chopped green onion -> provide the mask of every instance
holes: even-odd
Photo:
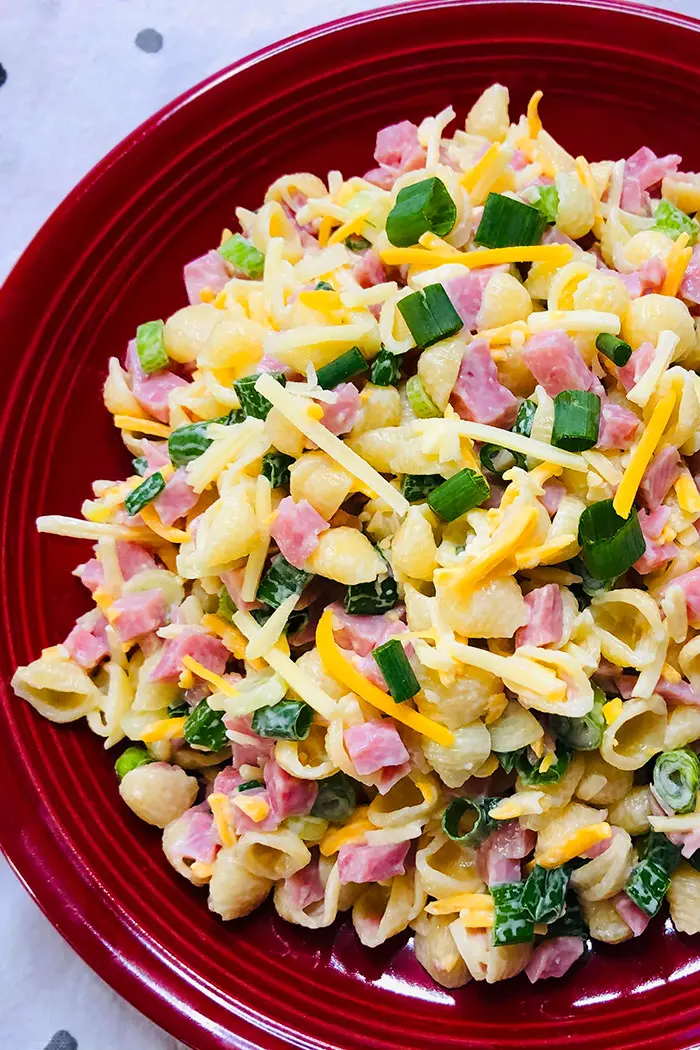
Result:
[[[625,886],[624,891],[631,900],[643,911],[652,917],[657,913],[661,906],[670,883],[670,876],[659,864],[652,860],[646,858],[633,868]]]
[[[531,942],[534,938],[534,925],[523,905],[524,884],[519,882],[497,884],[489,888],[494,902],[494,923],[492,931],[492,941],[494,946],[503,946]]]
[[[401,703],[416,695],[420,690],[420,685],[411,666],[401,641],[397,638],[392,638],[373,650],[372,655],[386,682],[389,691],[396,703]]]
[[[548,224],[556,224],[559,206],[559,194],[556,186],[551,185],[537,187],[537,193],[534,199],[530,202],[544,217]]]
[[[155,472],[147,478],[127,495],[124,502],[125,508],[129,516],[134,516],[140,512],[144,507],[155,499],[165,489],[165,480],[160,472]]]
[[[146,472],[149,468],[148,460],[144,457],[137,457],[132,460],[132,466],[135,472],[142,477],[145,476]]]
[[[144,372],[150,374],[163,369],[168,366],[169,360],[165,347],[164,334],[164,322],[160,320],[154,320],[142,324],[137,327],[136,338],[136,348],[139,362]]]
[[[637,513],[634,509],[626,520],[618,516],[613,507],[613,501],[609,499],[592,504],[583,511],[579,520],[578,541],[581,547],[581,556],[587,569],[592,576],[602,581],[612,579],[627,571],[645,552],[646,545],[639,522]]]
[[[153,760],[148,752],[145,748],[134,746],[130,746],[122,753],[116,761],[114,766],[117,777],[121,781],[127,773],[141,766],[149,763]]]
[[[504,752],[493,752],[503,770],[508,774],[517,768],[522,759],[522,754],[527,749],[522,747],[515,750]]]
[[[207,430],[213,420],[207,420],[183,425],[172,431],[168,439],[168,450],[171,461],[175,467],[184,465],[197,458],[211,445],[212,439],[207,436]]]
[[[282,603],[293,594],[300,595],[313,575],[291,565],[280,553],[273,560],[267,572],[263,577],[259,585],[256,597],[260,601],[274,609],[278,608]]]
[[[240,234],[236,233],[221,244],[218,250],[225,260],[230,263],[237,272],[250,279],[257,280],[263,277],[265,256],[249,241]]]
[[[518,434],[528,437],[531,435],[533,420],[537,409],[537,405],[532,399],[527,399],[522,401],[519,407],[515,422],[512,428],[512,432]]]
[[[371,242],[361,235],[355,234],[350,234],[345,240],[345,244],[348,249],[356,253],[364,252],[371,247]]]
[[[212,751],[220,751],[229,741],[221,712],[212,710],[205,697],[194,709],[189,716],[185,724],[183,734],[189,744],[207,748]]]
[[[597,685],[594,689],[594,704],[590,712],[583,717],[573,718],[557,715],[552,715],[549,720],[551,730],[562,743],[576,750],[590,751],[598,749],[601,743],[606,724],[602,709],[607,701],[607,697]]]
[[[402,493],[409,503],[424,501],[429,493],[446,480],[439,474],[431,474],[429,475],[405,475],[402,484]]]
[[[431,508],[445,521],[451,521],[472,509],[482,504],[490,495],[490,487],[483,475],[469,468],[465,468],[441,484],[428,495],[427,501]]]
[[[260,708],[254,713],[252,721],[252,731],[262,737],[271,738],[279,740],[292,740],[297,741],[305,739],[308,735],[313,721],[314,713],[313,709],[302,700],[283,700],[274,705]]]
[[[398,308],[417,346],[425,348],[456,333],[463,328],[463,323],[443,286],[436,282],[398,301]]]
[[[336,386],[367,370],[368,364],[359,348],[355,346],[316,371],[318,384],[322,389],[331,389]]]
[[[534,764],[530,761],[527,747],[520,748],[513,752],[501,753],[496,753],[500,763],[506,772],[516,769],[523,783],[528,786],[539,786],[545,784],[557,783],[568,767],[571,756],[570,750],[562,745],[557,750],[555,763],[544,772],[540,772],[539,767],[541,759],[536,757]]]
[[[671,202],[665,199],[661,199],[658,204],[654,213],[654,225],[652,229],[663,232],[675,240],[682,233],[688,233],[690,245],[695,244],[700,228],[697,222],[692,219]]]
[[[261,780],[250,780],[245,782],[244,782],[237,786],[236,791],[239,793],[246,791],[265,787],[264,784]]]
[[[565,867],[546,869],[536,864],[524,884],[522,899],[522,904],[525,911],[534,922],[550,924],[558,920],[565,914],[565,902],[571,872]]]
[[[246,419],[246,414],[244,410],[239,408],[240,409],[233,409],[224,417],[213,419],[208,422],[215,422],[227,425],[233,425],[242,422]]]
[[[595,393],[579,390],[564,390],[554,397],[554,418],[551,442],[553,446],[573,452],[580,452],[590,449],[597,443],[599,431],[601,403],[600,397]]]
[[[448,838],[465,846],[477,846],[486,839],[497,826],[499,822],[490,817],[490,812],[503,800],[497,797],[469,798],[460,796],[451,800],[444,811],[441,822],[443,831]]]
[[[482,467],[491,474],[500,477],[508,470],[515,466],[526,470],[526,458],[519,452],[509,450],[494,444],[487,443],[482,446],[479,454]]]
[[[238,609],[224,586],[219,593],[218,598],[218,607],[217,612],[220,617],[229,623],[233,623],[233,616]]]
[[[427,393],[424,388],[420,378],[417,374],[410,377],[406,384],[406,392],[410,406],[414,413],[419,418],[429,418],[442,417],[442,413]]]
[[[255,389],[255,385],[259,377],[258,373],[236,380],[233,384],[241,405],[247,416],[265,420],[272,406],[271,402]],[[270,372],[269,376],[282,386],[286,386],[286,376],[281,372]]]
[[[381,386],[388,386],[397,384],[401,374],[400,370],[403,359],[403,355],[391,353],[382,346],[382,347],[372,363],[370,371],[370,380],[374,385]]]
[[[341,771],[318,781],[318,792],[311,811],[311,816],[335,822],[342,822],[352,813],[355,807],[357,798],[355,785],[351,778]]]
[[[576,593],[579,588],[588,599],[607,592],[613,587],[617,580],[617,576],[607,580],[602,580],[590,574],[586,566],[581,557],[576,557],[570,560],[570,564],[571,572],[582,577],[582,584],[573,584],[570,589]],[[589,600],[587,604],[591,604]]]
[[[536,208],[510,197],[501,194],[490,192],[487,197],[480,223],[474,238],[475,243],[492,248],[515,246],[535,245],[540,243],[547,223],[545,216]]]
[[[662,753],[656,758],[653,774],[653,786],[659,799],[677,813],[689,813],[695,809],[700,778],[700,763],[696,754],[688,749],[679,749]]]
[[[169,718],[186,717],[190,714],[192,709],[187,702],[182,702],[178,704],[172,704],[168,706],[167,713]]]
[[[665,834],[651,830],[645,837],[638,841],[638,851],[640,860],[645,859],[653,861],[669,874],[675,870],[681,858],[682,846],[672,843]]]
[[[289,468],[295,461],[294,457],[285,454],[274,450],[266,453],[262,458],[261,475],[269,481],[272,488],[289,488],[290,482],[290,475]]]
[[[429,231],[443,238],[453,229],[457,218],[457,208],[444,183],[438,178],[434,176],[403,188],[399,192],[394,205],[386,220],[386,234],[391,244],[400,247],[407,247],[417,244],[421,235]]]
[[[333,286],[326,281],[320,280],[316,285],[314,290],[319,291],[317,290],[330,291],[334,291]]]
[[[308,613],[304,610],[295,610],[290,615],[285,626],[284,633],[289,636],[301,630],[308,625],[309,619]],[[251,610],[251,615],[260,626],[264,625],[273,613],[274,609],[267,607],[256,608]]]
[[[570,889],[566,896],[564,915],[548,925],[547,938],[566,936],[577,936],[583,939],[588,938],[588,929],[582,915],[576,893]]]
[[[608,333],[600,333],[596,339],[596,348],[603,354],[619,366],[624,366],[628,362],[632,352],[632,348],[628,343],[616,336]]]
[[[344,600],[344,608],[347,613],[357,615],[379,615],[394,608],[397,604],[399,598],[397,585],[393,576],[388,575],[381,579],[366,583],[350,585],[347,588]]]

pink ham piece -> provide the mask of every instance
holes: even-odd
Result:
[[[642,377],[653,360],[655,353],[655,346],[647,341],[632,353],[626,365],[617,368],[618,377],[625,390],[629,391]]]
[[[635,937],[642,934],[650,921],[651,917],[641,909],[623,892],[617,895],[613,900],[614,905],[617,912],[629,927]]]
[[[125,581],[140,572],[157,568],[157,564],[154,558],[146,551],[138,545],[124,541],[116,541],[116,548],[119,567]],[[96,557],[74,569],[74,573],[92,593],[104,583],[104,573],[102,565]]]
[[[288,817],[308,815],[316,799],[318,788],[316,781],[297,778],[287,772],[272,758],[266,762],[264,772],[264,780],[269,796],[271,806],[280,822]]]
[[[653,457],[642,478],[638,491],[638,500],[643,506],[652,511],[658,509],[667,495],[670,489],[681,473],[681,461],[677,448],[668,445],[660,451]]]
[[[224,723],[227,729],[234,737],[231,742],[232,752],[232,768],[237,769],[244,764],[256,766],[263,764],[273,755],[275,740],[260,737],[251,730],[250,723],[250,717],[238,717],[224,717]]]
[[[444,288],[467,330],[473,332],[477,330],[477,319],[480,311],[485,290],[492,277],[496,272],[507,272],[508,266],[494,266],[468,272],[449,279],[444,282]]]
[[[418,127],[411,122],[406,120],[382,129],[377,133],[374,157],[380,167],[366,173],[364,179],[387,189],[391,187],[399,175],[425,166],[426,152],[418,140]]]
[[[170,526],[194,507],[200,497],[187,482],[187,476],[185,466],[178,468],[166,483],[165,488],[155,500],[154,503],[157,513],[164,525]]]
[[[269,809],[265,817],[261,821],[256,821],[237,806],[231,804],[232,821],[237,834],[242,834],[248,831],[274,831],[279,827],[280,819],[273,807],[267,790],[260,788],[252,788],[241,794],[250,798],[255,797],[263,800],[268,805]],[[236,791],[232,797],[236,797]]]
[[[345,651],[343,654],[356,669],[361,674],[383,691],[388,693],[388,686],[376,662],[371,655],[366,656],[362,656],[352,651]]]
[[[352,726],[344,730],[343,737],[346,749],[358,773],[362,776],[370,775],[386,767],[393,767],[401,765],[408,761],[410,756],[393,722],[389,720],[378,719]]]
[[[625,161],[621,201],[621,205],[624,210],[639,214],[648,214],[649,197],[647,191],[659,183],[667,175],[676,172],[682,158],[678,155],[657,156],[649,147],[644,146]]]
[[[208,804],[204,802],[187,810],[176,822],[177,838],[170,840],[168,844],[169,859],[185,863],[197,862],[211,864],[214,860],[221,844],[215,823]]]
[[[682,846],[682,856],[687,859],[691,858],[698,849],[700,849],[700,831],[696,830],[684,834]]]
[[[307,865],[285,880],[285,887],[292,901],[296,907],[303,910],[310,905],[324,899],[325,892],[320,873],[318,857],[311,860]]]
[[[233,764],[225,767],[217,774],[212,785],[212,793],[232,794],[239,785],[244,782],[244,778],[238,771]]]
[[[584,951],[584,941],[579,937],[563,936],[548,939],[540,943],[534,950],[525,968],[525,972],[531,983],[545,979],[562,977],[581,956]]]
[[[284,558],[296,568],[301,569],[318,545],[318,535],[329,528],[329,523],[305,500],[296,503],[291,496],[286,496],[280,503],[270,532]]]
[[[198,304],[201,300],[200,292],[206,287],[216,294],[221,291],[230,279],[230,275],[223,256],[216,250],[210,250],[205,254],[189,262],[184,266],[183,273],[185,286],[190,304]]]
[[[518,401],[508,388],[499,383],[497,366],[493,360],[487,343],[482,340],[477,340],[470,344],[464,354],[450,400],[461,418],[478,423],[508,428],[514,423],[518,408]]]
[[[141,442],[141,453],[147,462],[147,471],[149,474],[170,463],[167,442],[152,442],[147,438],[143,438]]]
[[[285,374],[288,378],[293,375],[297,374],[292,368],[271,355],[266,354],[255,364],[255,373],[268,373],[281,372]]]
[[[696,305],[700,304],[700,244],[697,244],[693,249],[689,263],[685,271],[680,287],[680,293],[681,297]]]
[[[528,623],[516,631],[515,638],[516,648],[525,644],[540,646],[561,642],[563,630],[563,604],[559,586],[555,584],[547,584],[533,590],[524,597],[528,612]]]
[[[196,626],[187,626],[174,638],[166,640],[159,660],[149,676],[149,681],[165,681],[176,682],[184,667],[183,662],[184,656],[189,656],[214,673],[223,675],[229,655],[228,651],[221,641]]]
[[[639,418],[629,409],[610,401],[602,403],[601,410],[599,432],[596,444],[599,449],[626,449],[630,447],[638,430],[640,422]]]
[[[544,490],[543,495],[539,498],[551,518],[557,512],[562,500],[566,494],[566,488],[562,483],[554,479],[549,479],[543,486]]]
[[[126,363],[131,382],[132,393],[143,409],[160,422],[167,423],[169,419],[169,395],[172,390],[188,385],[187,381],[166,369],[148,375],[141,367],[136,350],[136,340],[131,340],[128,345]]]
[[[166,619],[165,603],[161,590],[154,589],[134,593],[123,597],[112,603],[110,610],[111,621],[121,642],[128,643],[141,636],[156,630],[164,624]]]
[[[384,266],[377,252],[373,249],[369,249],[363,253],[358,261],[352,268],[352,275],[355,280],[361,287],[366,289],[385,282],[387,279],[387,275]]]
[[[104,658],[109,655],[109,648],[106,635],[107,620],[98,610],[96,614],[91,613],[81,618],[82,622],[78,621],[63,643],[64,648],[68,651],[73,661],[86,670],[92,669]]]
[[[330,403],[322,402],[321,406],[323,413],[320,421],[330,432],[336,436],[347,433],[352,429],[359,417],[361,409],[361,401],[359,392],[352,382],[338,384],[332,391],[336,396],[334,402]]]
[[[660,537],[670,515],[670,508],[661,506],[657,510],[651,511],[640,510],[638,516],[639,521],[646,544],[646,551],[634,565],[635,570],[642,575],[648,574],[658,568],[677,555],[678,549],[674,543],[665,543],[661,541]]]
[[[381,795],[388,793],[394,785],[407,776],[411,769],[411,762],[410,759],[405,762],[395,766],[388,766],[381,769],[371,776],[372,782]]]
[[[591,391],[601,396],[605,393],[601,383],[588,367],[570,337],[562,329],[539,333],[529,339],[524,346],[523,355],[526,364],[539,384],[543,387],[549,396],[553,397],[565,390],[578,390]]]
[[[536,841],[536,834],[532,831],[522,828],[517,821],[508,821],[497,828],[476,850],[476,866],[480,875],[489,886],[507,882],[517,882],[521,880],[521,862],[534,848]]]
[[[700,567],[676,577],[662,588],[661,595],[662,597],[670,586],[680,587],[685,595],[688,619],[692,627],[700,623]]]
[[[692,687],[689,682],[683,680],[677,683],[670,683],[665,678],[660,678],[655,687],[654,691],[668,702],[667,703],[688,706],[700,706],[700,695]]]
[[[256,600],[248,602],[243,599],[241,594],[243,582],[244,569],[235,569],[221,572],[220,577],[230,597],[237,609],[241,609],[247,611],[261,607],[261,603]],[[192,528],[192,523],[190,523],[190,532]]]
[[[340,603],[335,602],[329,606],[333,619],[334,636],[339,645],[345,649],[349,649],[363,657],[370,655],[373,650],[391,638],[408,631],[407,625],[401,621],[384,615],[357,615],[347,614]]]
[[[411,843],[407,842],[393,844],[372,846],[361,843],[349,843],[341,847],[338,856],[337,865],[341,884],[376,882],[385,880],[404,873],[406,857]]]

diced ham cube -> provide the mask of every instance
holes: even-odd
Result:
[[[400,174],[425,167],[426,152],[418,140],[418,127],[411,122],[406,120],[382,129],[377,133],[374,157],[380,167],[366,173],[365,179],[388,189]]]
[[[362,405],[359,392],[352,382],[338,384],[332,391],[336,395],[334,402],[330,403],[325,402],[321,403],[323,414],[320,421],[328,430],[336,436],[347,433],[352,429],[359,417]]]
[[[228,651],[221,641],[195,625],[184,629],[177,637],[165,641],[160,659],[150,674],[150,681],[167,681],[176,682],[184,667],[183,662],[184,656],[189,656],[214,673],[223,675],[229,655]]]
[[[536,838],[535,833],[521,827],[517,821],[509,821],[498,827],[476,850],[476,866],[480,875],[489,886],[505,882],[516,882],[521,880],[521,868],[520,861],[534,849]]]
[[[696,244],[692,251],[691,257],[683,277],[680,287],[680,293],[681,297],[696,305],[700,303],[700,244]]]
[[[534,950],[525,968],[525,972],[531,983],[544,979],[563,976],[584,952],[584,941],[579,937],[563,936],[548,939],[540,943]]]
[[[318,788],[316,781],[297,778],[287,772],[272,758],[266,762],[264,772],[264,780],[269,796],[271,806],[280,822],[290,816],[305,816],[309,814],[316,799]]]
[[[640,510],[638,516],[640,525],[646,544],[646,551],[634,565],[635,570],[642,575],[647,574],[658,568],[666,562],[676,556],[678,549],[674,543],[665,543],[659,539],[670,515],[669,507],[662,506],[652,512]]]
[[[107,624],[105,617],[99,611],[96,616],[88,613],[91,622],[86,622],[87,618],[83,617],[71,631],[63,643],[73,660],[86,670],[92,669],[104,658],[110,654],[105,631]]]
[[[687,706],[700,706],[700,694],[693,689],[689,682],[683,680],[677,683],[670,683],[665,678],[660,678],[655,687],[655,692],[666,700],[668,703]]]
[[[220,577],[230,597],[237,609],[248,611],[261,607],[261,603],[256,600],[250,602],[246,601],[242,598],[242,590],[244,569],[235,569],[221,572]],[[192,523],[190,523],[190,532],[192,529]]]
[[[614,897],[615,909],[631,930],[634,936],[636,937],[642,934],[650,921],[651,917],[641,909],[623,892]]]
[[[325,891],[321,877],[318,857],[314,857],[307,865],[285,880],[285,886],[294,905],[302,910],[314,903],[324,899]]]
[[[382,881],[404,873],[406,858],[410,845],[408,841],[394,844],[372,846],[361,843],[349,843],[341,847],[338,856],[337,865],[341,884],[352,883],[362,883]]]
[[[387,275],[383,263],[377,252],[373,249],[367,249],[361,256],[352,269],[352,275],[357,283],[363,288],[369,288],[387,281]]]
[[[390,618],[387,614],[373,615],[359,615],[347,614],[340,603],[335,602],[328,607],[332,613],[335,639],[343,649],[349,649],[363,657],[369,655],[376,648],[393,637],[408,631],[407,625],[398,619]]]
[[[660,291],[667,274],[667,268],[663,259],[657,255],[653,255],[644,261],[638,271],[640,283],[640,294],[643,295]]]
[[[363,176],[364,180],[383,189],[388,190],[392,188],[397,177],[395,169],[380,166],[369,170]]]
[[[216,776],[213,782],[211,789],[213,793],[220,793],[228,795],[232,794],[236,788],[246,780],[238,771],[234,764],[230,764],[223,768]]]
[[[187,381],[166,369],[148,375],[141,367],[136,350],[136,340],[130,340],[127,351],[126,365],[131,381],[132,393],[144,410],[161,422],[167,423],[169,419],[169,395],[172,390],[188,385]]]
[[[259,798],[267,804],[269,809],[265,817],[261,821],[256,821],[237,806],[231,805],[232,821],[237,834],[243,834],[248,831],[274,831],[279,827],[280,819],[272,804],[267,790],[260,788],[251,788],[242,794],[250,798]]]
[[[667,446],[659,451],[652,459],[643,475],[638,491],[638,501],[646,508],[653,511],[660,507],[670,489],[681,473],[681,460],[677,449],[672,446]]]
[[[409,760],[409,754],[394,724],[389,720],[376,719],[346,728],[343,734],[346,749],[358,773],[362,776],[372,774],[385,767],[398,766]]]
[[[180,861],[197,862],[210,864],[214,861],[220,845],[217,829],[213,817],[206,802],[186,810],[175,822],[178,834],[168,842],[168,855],[170,860],[176,859]]]
[[[283,372],[288,378],[296,374],[293,368],[292,368],[271,355],[266,354],[255,364],[255,373],[270,373]]]
[[[152,442],[147,438],[143,438],[141,442],[141,453],[147,462],[148,474],[158,470],[162,467],[170,463],[167,442]]]
[[[223,720],[226,728],[232,738],[231,742],[232,752],[232,767],[238,769],[244,765],[262,766],[272,755],[274,751],[275,741],[269,738],[263,738],[254,733],[250,726],[250,717],[233,717],[225,716]]]
[[[525,644],[540,646],[561,642],[563,631],[563,605],[560,588],[555,584],[547,584],[529,592],[525,597],[528,614],[528,623],[516,631],[515,640],[516,648]]]
[[[508,388],[499,382],[497,368],[486,342],[478,340],[470,344],[464,354],[450,400],[461,418],[479,423],[508,428],[514,423],[518,408],[518,401]]]
[[[329,524],[306,499],[296,503],[291,496],[286,496],[280,503],[270,532],[284,558],[295,567],[301,569],[318,545],[318,535],[329,528]]]
[[[121,642],[125,643],[156,630],[164,624],[166,619],[165,603],[162,592],[156,589],[134,593],[123,597],[112,603],[110,613],[113,625]]]
[[[543,387],[549,396],[553,397],[565,390],[578,390],[591,391],[602,396],[604,391],[599,380],[588,367],[568,334],[562,330],[554,330],[539,333],[530,338],[524,346],[523,355],[526,364],[539,384]]]
[[[617,371],[618,377],[625,390],[629,391],[642,377],[653,360],[655,353],[655,346],[650,342],[645,342],[636,350],[632,353],[626,365],[618,367]]]
[[[116,541],[117,556],[120,570],[125,581],[143,570],[158,568],[154,558],[145,550],[136,544],[124,541]],[[74,573],[92,593],[104,583],[104,573],[102,565],[96,557],[77,567]]]
[[[407,776],[411,769],[411,759],[394,766],[387,766],[382,768],[372,775],[372,782],[381,795],[388,793],[394,785]]]
[[[598,449],[626,449],[630,447],[639,428],[640,420],[631,410],[608,400],[601,405],[600,425],[597,443]]]
[[[700,831],[695,830],[684,834],[684,840],[682,844],[682,856],[687,859],[691,858],[698,849],[700,849]]]
[[[648,190],[662,181],[665,176],[677,170],[682,158],[678,155],[657,156],[650,148],[644,146],[625,161],[621,205],[624,210],[639,214],[648,213]]]
[[[154,502],[157,513],[164,525],[171,526],[176,520],[184,515],[195,506],[199,497],[192,487],[188,484],[186,470],[183,466],[178,468],[166,483],[165,487]]]
[[[220,292],[231,278],[223,256],[216,250],[210,250],[205,254],[185,264],[183,272],[184,281],[189,301],[192,305],[201,302],[200,292],[206,287],[215,293]]]
[[[566,489],[563,484],[555,479],[550,479],[543,484],[544,492],[540,500],[550,516],[553,517],[566,493]]]
[[[662,590],[662,596],[670,586],[679,587],[682,589],[685,595],[688,619],[692,626],[700,625],[700,567],[680,575],[668,583]]]
[[[444,288],[456,311],[459,315],[467,331],[473,332],[477,330],[477,319],[480,311],[485,290],[489,282],[495,273],[506,272],[509,266],[492,266],[482,268],[475,271],[468,271],[458,276],[447,279],[444,283]]]

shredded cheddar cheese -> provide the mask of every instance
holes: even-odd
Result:
[[[202,664],[189,655],[185,655],[182,661],[185,667],[198,677],[214,686],[217,691],[229,697],[236,697],[238,692],[231,683]]]
[[[651,460],[663,435],[676,403],[676,394],[671,390],[656,405],[637,445],[633,452],[613,501],[613,508],[619,516],[626,519],[629,515],[638,489],[645,471]]]
[[[581,855],[594,846],[610,837],[613,831],[607,822],[601,822],[577,830],[560,845],[552,848],[536,857],[536,863],[545,868],[553,868],[558,867]]]
[[[222,793],[213,793],[208,796],[207,801],[211,809],[219,837],[224,847],[231,847],[235,844],[236,838],[235,832],[233,828],[229,797]]]

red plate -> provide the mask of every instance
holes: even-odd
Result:
[[[681,152],[686,170],[700,170],[700,23],[679,16],[620,4],[434,2],[430,0],[357,16],[301,35],[245,60],[182,97],[135,132],[83,181],[43,228],[12,273],[0,298],[0,342],[3,359],[0,595],[5,625],[0,834],[9,859],[53,923],[99,974],[154,1020],[198,1050],[254,1046],[397,1050],[442,1047],[648,1047],[678,1050],[700,1042],[700,957],[695,943],[656,921],[639,941],[600,950],[565,979],[530,986],[524,978],[490,987],[473,984],[453,994],[434,985],[415,962],[406,936],[374,951],[364,950],[346,924],[318,934],[288,925],[266,910],[243,922],[224,926],[207,911],[206,898],[173,872],[163,858],[157,833],[134,818],[119,799],[111,759],[84,726],[57,728],[8,694],[11,670],[66,634],[73,619],[87,608],[86,596],[69,570],[88,555],[86,543],[35,535],[33,520],[39,512],[77,513],[92,478],[121,476],[128,463],[99,396],[108,356],[122,352],[137,323],[185,304],[181,265],[216,242],[223,225],[234,223],[234,205],[257,206],[269,182],[284,172],[342,167],[347,175],[370,167],[375,131],[398,118],[418,120],[452,102],[462,118],[480,90],[496,79],[509,85],[516,114],[536,88],[543,88],[545,125],[571,150],[593,158],[626,156],[644,142],[659,152]]]

